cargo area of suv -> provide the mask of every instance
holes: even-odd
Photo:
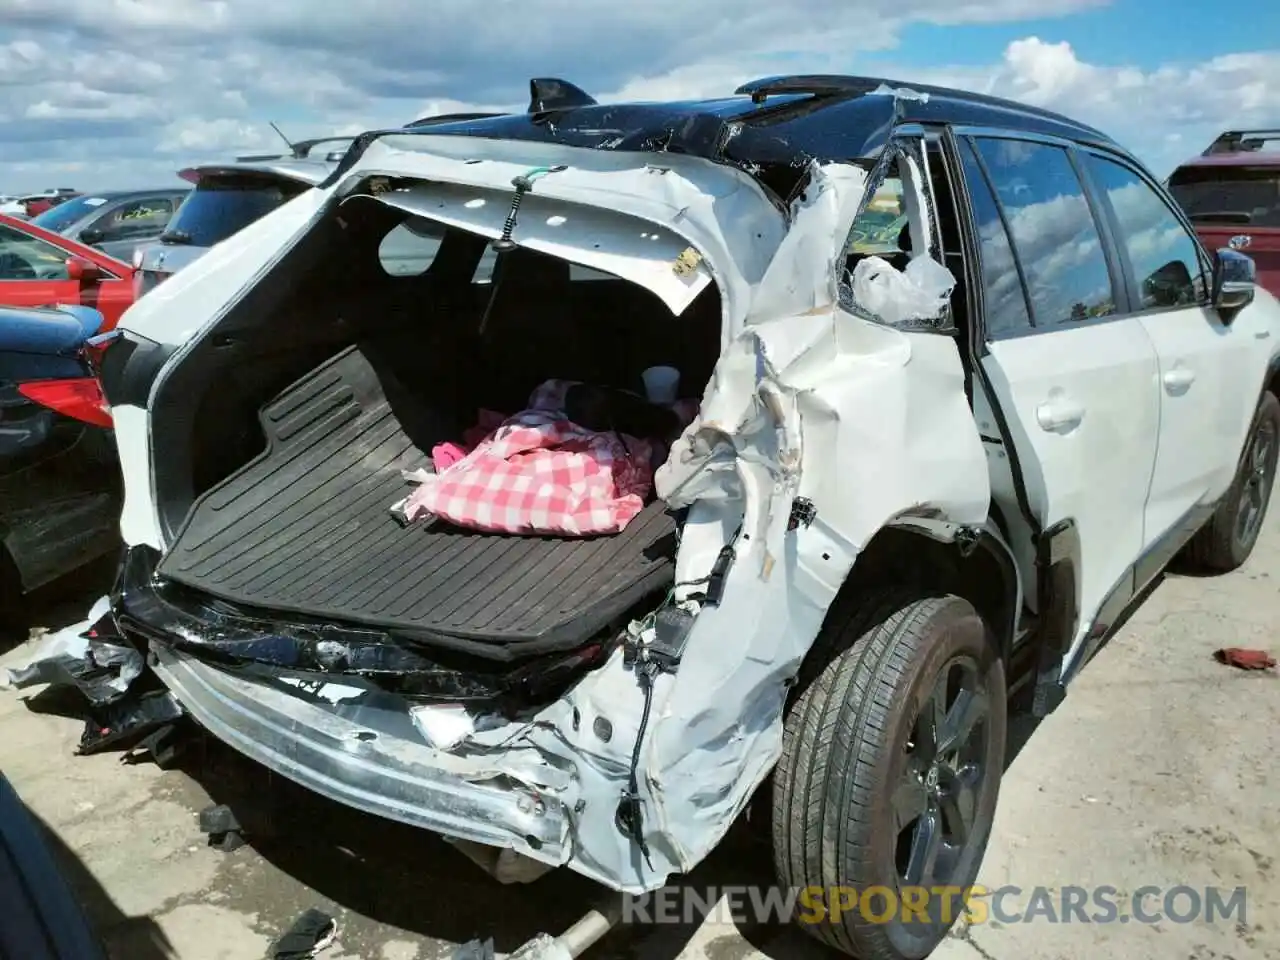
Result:
[[[390,273],[378,249],[403,234],[402,214],[370,199],[349,204],[297,254],[299,275],[286,289],[261,288],[271,302],[244,305],[245,325],[227,324],[166,380],[155,405],[154,429],[173,453],[155,466],[161,509],[177,536],[156,572],[167,581],[243,607],[378,628],[484,658],[511,660],[584,646],[603,628],[623,625],[646,599],[651,607],[673,583],[677,522],[653,497],[619,533],[594,537],[512,536],[463,528],[443,521],[404,523],[390,509],[412,489],[403,475],[429,465],[433,446],[459,440],[485,410],[516,414],[540,384],[556,379],[589,385],[606,404],[602,415],[625,435],[666,433],[650,438],[669,445],[681,425],[623,397],[643,393],[642,370],[657,365],[677,368],[686,392],[698,397],[719,355],[721,306],[712,284],[678,317],[656,296],[626,280],[572,270],[568,261],[520,248],[499,256],[488,281],[489,241],[467,231],[416,224],[424,253],[417,274]]]

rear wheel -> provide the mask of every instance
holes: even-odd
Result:
[[[1228,572],[1241,566],[1251,554],[1260,534],[1274,484],[1280,447],[1280,400],[1267,391],[1263,396],[1252,423],[1238,472],[1227,494],[1207,524],[1197,533],[1188,546],[1188,557],[1196,565],[1212,572]]]
[[[972,887],[989,839],[1003,767],[1006,725],[1006,692],[1003,665],[985,624],[967,601],[954,595],[923,598],[896,590],[879,590],[857,598],[850,616],[826,634],[784,724],[783,752],[774,778],[773,819],[775,864],[783,887],[809,891],[798,910],[806,931],[833,947],[864,960],[916,960],[927,956],[943,938],[961,910],[960,901],[927,893],[937,887]]]

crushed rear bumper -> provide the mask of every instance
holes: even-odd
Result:
[[[434,749],[415,731],[404,699],[371,691],[358,697],[363,703],[332,702],[300,692],[287,692],[269,679],[212,665],[164,643],[151,642],[151,668],[201,726],[239,752],[323,796],[372,814],[431,830],[445,836],[513,850],[548,864],[561,865],[568,859],[568,818],[561,802],[519,782],[485,757],[456,757]]]

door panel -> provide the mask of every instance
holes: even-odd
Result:
[[[1143,516],[1156,456],[1160,406],[1156,350],[1139,321],[1122,317],[1129,303],[1119,265],[1108,251],[1090,197],[1068,152],[1060,146],[1016,138],[978,137],[956,142],[977,233],[985,349],[978,358],[1010,432],[1031,511],[1042,531],[1065,521],[1074,522],[1079,538],[1079,613],[1074,640],[1077,646],[1113,589],[1125,577],[1151,540]]]
[[[1151,540],[1142,519],[1155,459],[1159,421],[1158,366],[1154,348],[1139,322],[1116,321],[996,341],[982,362],[1013,435],[1031,507],[1044,529],[1063,519],[1075,519],[1081,542],[1080,612],[1082,630],[1092,620],[1103,600]]]
[[[1131,164],[1114,156],[1087,151],[1082,157],[1109,220],[1137,318],[1154,344],[1159,364],[1160,419],[1157,457],[1144,517],[1149,540],[1178,529],[1225,493],[1231,483],[1263,373],[1253,358],[1270,354],[1259,349],[1247,311],[1227,325],[1209,304],[1209,261],[1172,198]]]

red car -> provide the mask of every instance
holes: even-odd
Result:
[[[1170,177],[1168,187],[1188,215],[1208,251],[1230,247],[1248,255],[1256,262],[1258,284],[1280,298],[1280,129],[1224,132],[1201,155],[1181,165]]]
[[[92,248],[13,217],[0,214],[0,306],[35,307],[67,304],[88,306],[100,311],[104,317],[103,332],[114,328],[123,313],[134,302],[133,267]]]

